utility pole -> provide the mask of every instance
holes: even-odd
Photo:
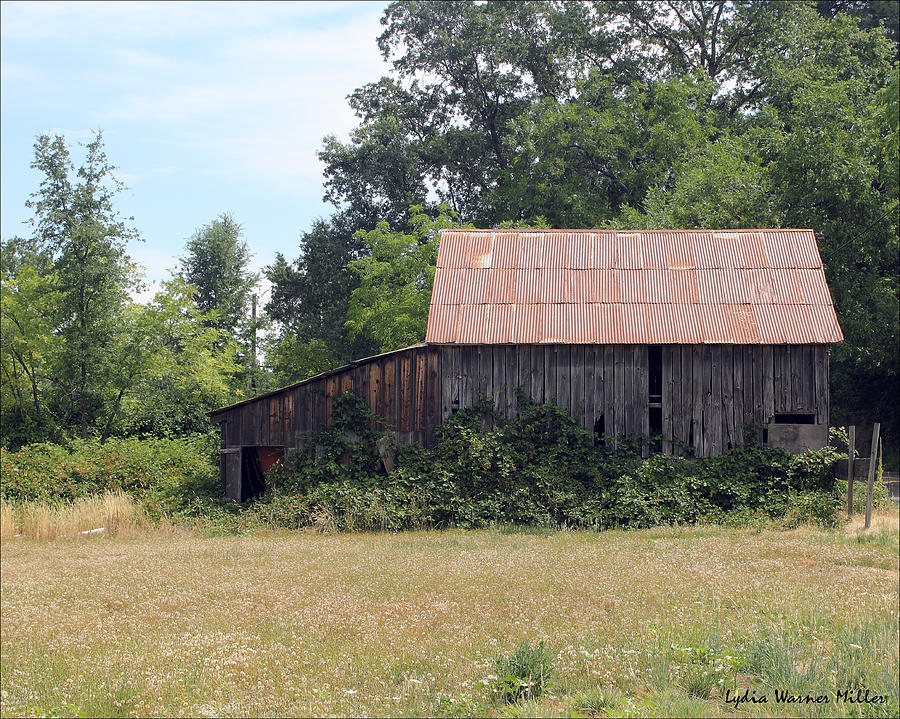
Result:
[[[257,367],[256,344],[257,320],[257,296],[254,292],[252,295],[252,314],[251,337],[251,366],[250,387],[252,391],[256,391],[257,381],[256,374]]]

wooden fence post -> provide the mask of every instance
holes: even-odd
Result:
[[[855,454],[855,426],[849,426],[848,454],[848,463],[847,480],[848,484],[847,493],[847,508],[848,520],[852,518],[853,502],[853,490],[855,462],[854,456]]]
[[[880,423],[875,423],[874,425],[869,463],[866,504],[865,526],[866,530],[870,527],[871,523],[872,499],[879,444],[880,427]]]

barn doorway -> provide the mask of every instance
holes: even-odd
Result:
[[[274,447],[242,446],[225,448],[219,451],[224,465],[225,489],[226,497],[237,502],[245,502],[263,493],[266,485],[266,473],[279,461],[284,458],[284,447]]]

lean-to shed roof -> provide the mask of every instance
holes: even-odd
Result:
[[[828,289],[813,230],[691,230],[663,231],[533,230],[463,230],[442,231],[426,336],[426,343],[474,344],[535,343],[661,344],[666,343],[803,344],[839,342],[843,339]]]

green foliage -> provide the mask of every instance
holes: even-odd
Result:
[[[50,438],[58,432],[55,419],[47,403],[48,378],[61,352],[61,338],[54,331],[59,297],[49,255],[33,240],[15,238],[3,243],[0,255],[0,369],[0,429],[4,443],[16,446],[31,441]]]
[[[492,692],[496,698],[506,703],[510,703],[537,698],[541,696],[552,675],[553,654],[546,644],[543,639],[534,647],[523,641],[511,655],[494,657],[494,670],[497,676],[493,683]]]
[[[43,135],[37,138],[32,167],[44,176],[39,189],[26,204],[34,210],[35,244],[51,263],[44,277],[51,281],[54,295],[49,321],[60,340],[54,362],[42,389],[48,394],[58,426],[76,428],[82,438],[87,438],[90,427],[108,420],[118,376],[120,346],[118,329],[127,301],[127,292],[137,281],[135,267],[125,253],[126,242],[139,236],[115,211],[113,200],[123,188],[104,152],[102,136],[99,132],[86,146],[86,159],[76,173],[65,138]]]
[[[335,399],[333,428],[303,439],[303,447],[269,475],[266,493],[252,506],[278,525],[294,527],[311,525],[327,531],[401,529],[427,527],[528,527],[533,533],[561,527],[640,527],[708,521],[738,524],[779,521],[787,527],[806,520],[833,526],[841,502],[831,475],[834,461],[841,456],[833,447],[793,456],[781,450],[749,445],[736,448],[715,458],[700,460],[653,455],[643,459],[636,450],[637,443],[621,443],[617,449],[594,443],[594,438],[557,407],[523,402],[518,418],[507,422],[493,415],[489,400],[453,415],[438,430],[434,448],[395,446],[365,403],[352,392]],[[389,474],[385,469],[384,457],[394,458],[395,466]]]
[[[197,289],[177,279],[164,284],[152,301],[144,305],[129,304],[120,331],[127,349],[119,360],[120,380],[116,411],[110,415],[103,435],[170,436],[210,431],[207,412],[242,398],[237,390],[244,367],[236,342],[226,331],[215,326],[218,315],[215,311],[201,312],[196,302]]]
[[[352,291],[359,286],[359,277],[349,264],[367,253],[365,242],[355,235],[355,229],[345,215],[339,213],[327,221],[317,220],[311,229],[301,235],[298,258],[289,263],[281,253],[277,253],[274,262],[265,268],[265,273],[272,286],[270,298],[264,309],[274,325],[275,333],[266,351],[267,363],[273,372],[275,382],[285,384],[300,380],[359,358],[376,354],[378,346],[366,337],[351,338],[345,325]]]
[[[103,444],[96,440],[74,439],[63,445],[48,442],[28,445],[15,452],[3,451],[0,455],[0,498],[9,502],[42,501],[54,504],[92,495],[100,495],[108,491],[122,490],[143,501],[156,515],[183,512],[199,500],[204,501],[221,495],[218,476],[218,438],[211,434],[174,439],[114,438]]]
[[[207,315],[206,323],[224,332],[226,336],[236,337],[241,329],[246,329],[251,290],[258,280],[258,276],[248,270],[251,257],[250,250],[242,236],[242,228],[229,213],[223,213],[218,218],[196,230],[186,243],[184,256],[180,258],[177,277],[196,288],[196,303],[199,310]]]
[[[360,276],[360,284],[352,293],[347,316],[347,327],[353,336],[364,336],[375,342],[383,352],[411,345],[424,339],[436,263],[439,231],[452,226],[453,216],[447,207],[442,206],[434,219],[424,212],[424,207],[412,207],[408,233],[392,231],[386,222],[379,223],[375,230],[360,233],[360,237],[370,250],[370,256],[351,262],[350,266]]]

